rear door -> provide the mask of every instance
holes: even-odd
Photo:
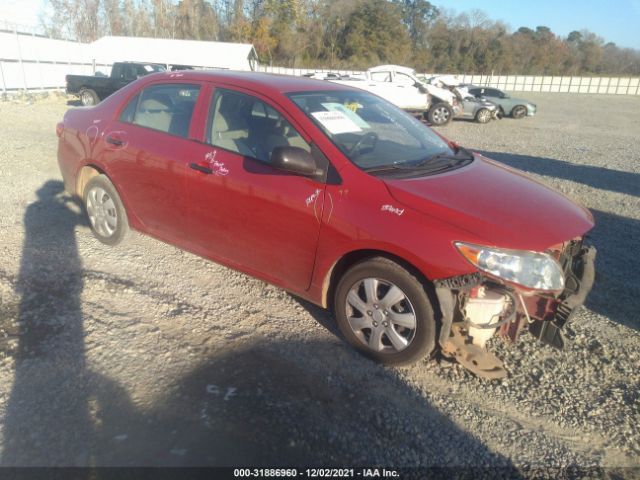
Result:
[[[141,224],[136,227],[171,243],[184,244],[186,229],[185,171],[187,167],[188,152],[195,142],[189,138],[191,120],[202,86],[197,82],[181,83],[163,82],[150,84],[128,101],[118,118],[104,135],[105,148],[104,155],[104,164],[121,195],[125,197],[129,211]]]
[[[311,280],[322,215],[325,185],[320,181],[274,169],[269,164],[271,151],[277,146],[295,146],[311,151],[308,139],[287,115],[266,98],[256,93],[227,88],[216,88],[210,99],[203,142],[189,161],[193,163],[187,171],[187,187],[189,199],[189,231],[192,248],[207,257],[222,260],[231,265],[284,287],[299,291],[308,288]]]

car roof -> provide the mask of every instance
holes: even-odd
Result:
[[[384,71],[394,70],[397,72],[413,75],[415,74],[415,70],[411,68],[398,65],[390,64],[381,65],[374,67],[368,69],[369,72],[373,72]]]
[[[234,71],[228,70],[187,70],[176,72],[164,72],[152,74],[144,77],[150,81],[168,77],[172,79],[178,78],[183,81],[210,81],[239,87],[271,94],[278,93],[283,94],[293,92],[339,90],[351,90],[362,91],[357,89],[323,80],[312,79],[307,77],[303,77],[257,72]]]

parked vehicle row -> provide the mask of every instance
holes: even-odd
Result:
[[[440,126],[445,125],[455,118],[471,120],[481,123],[487,123],[494,119],[508,115],[514,118],[535,115],[536,106],[525,100],[511,98],[500,90],[459,83],[452,76],[440,76],[427,79],[418,77],[413,69],[395,65],[383,65],[368,69],[363,75],[341,76],[334,73],[308,74],[312,78],[317,78],[352,86],[377,94],[399,107],[422,118],[432,125]]]
[[[312,78],[328,80],[337,83],[341,83],[375,93],[401,108],[423,119],[433,125],[440,126],[448,124],[454,118],[471,120],[481,123],[487,123],[494,119],[507,115],[513,118],[521,118],[536,114],[536,106],[528,101],[510,97],[497,89],[452,82],[450,76],[442,76],[429,79],[419,78],[413,69],[396,65],[383,65],[369,69],[360,76],[344,76],[334,73],[319,73],[304,75]],[[98,72],[94,76],[74,75],[66,75],[66,92],[78,96],[83,106],[92,106],[138,78],[148,74],[167,70],[167,65],[141,62],[116,62],[113,66],[110,75],[106,76]],[[193,67],[184,65],[172,65],[169,70],[189,70]]]
[[[109,246],[123,242],[131,228],[273,284],[332,311],[345,339],[364,354],[389,365],[415,362],[437,351],[489,379],[506,375],[502,363],[487,348],[487,340],[496,334],[514,342],[525,328],[543,342],[562,348],[562,329],[576,307],[582,304],[593,283],[595,250],[582,240],[595,223],[590,212],[557,192],[518,172],[449,141],[388,101],[359,87],[358,80],[333,82],[257,73],[186,71],[178,75],[167,72],[145,76],[117,91],[95,107],[70,109],[57,127],[59,165],[67,191],[82,198],[94,236]]]

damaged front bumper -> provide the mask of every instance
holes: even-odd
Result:
[[[522,292],[511,286],[503,285],[478,272],[471,274],[434,281],[437,298],[440,304],[441,315],[439,343],[443,355],[456,360],[475,374],[487,378],[504,378],[507,374],[501,361],[484,347],[486,340],[496,332],[508,341],[516,341],[522,330],[528,326],[529,331],[542,342],[561,349],[564,345],[562,329],[579,306],[583,304],[594,283],[596,249],[591,246],[584,246],[581,240],[574,240],[566,244],[557,254],[557,258],[563,269],[565,280],[565,288],[561,294],[554,296],[532,292]],[[499,306],[501,297],[503,306]]]
[[[584,247],[580,244],[578,249],[575,245],[568,248],[574,252],[563,252],[560,259],[563,264],[565,276],[565,289],[559,297],[550,313],[540,320],[534,321],[529,328],[531,333],[544,343],[560,349],[564,348],[564,339],[561,331],[565,324],[570,321],[577,308],[583,304],[594,283],[595,277],[595,262],[596,250],[594,246]]]

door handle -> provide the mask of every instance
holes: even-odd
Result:
[[[201,172],[205,174],[211,174],[213,173],[212,169],[198,164],[196,163],[190,163],[189,166],[190,168]]]
[[[117,138],[111,137],[112,136],[107,136],[106,138],[106,142],[115,146],[120,146],[124,145],[124,141]]]

